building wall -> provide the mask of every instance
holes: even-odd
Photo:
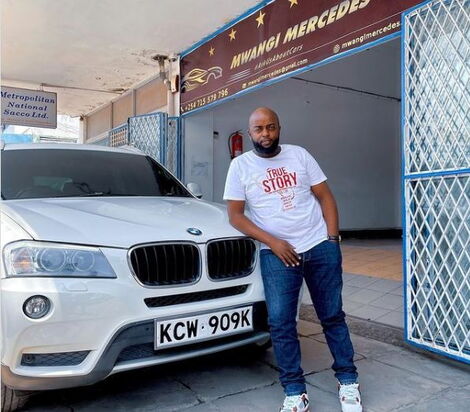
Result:
[[[86,129],[87,135],[87,140],[92,139],[96,137],[101,135],[106,132],[110,129],[111,121],[111,105],[108,105],[103,108],[97,111],[90,116],[86,118],[87,125]]]
[[[153,80],[140,88],[136,90],[136,115],[139,115],[149,113],[155,111],[163,106],[167,105],[167,89],[165,85],[159,80]]]
[[[135,89],[134,93],[129,92],[112,102],[112,104],[106,106],[85,117],[86,125],[86,137],[85,142],[92,142],[105,136],[107,132],[111,129],[127,122],[128,117],[159,111],[167,111],[167,88],[160,79],[154,79]],[[133,100],[135,98],[135,106]]]
[[[113,128],[118,126],[126,122],[129,117],[133,116],[133,93],[128,93],[113,103]]]
[[[213,130],[213,115],[209,110],[199,115],[187,118],[184,124],[184,144],[185,148],[184,171],[184,177],[183,181],[186,183],[198,183],[202,190],[204,200],[213,200],[214,178],[214,157],[213,153],[214,147],[212,140]]]

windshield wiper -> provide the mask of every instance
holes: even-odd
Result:
[[[75,196],[80,197],[97,197],[106,196],[107,194],[103,192],[91,192],[89,193],[85,193],[77,195]],[[74,196],[69,196],[72,197],[76,197]]]
[[[123,194],[119,193],[101,192],[93,192],[89,193],[78,195],[80,197],[95,197],[93,196],[100,197],[130,197],[141,196],[143,195],[135,194]]]
[[[143,195],[135,194],[123,194],[115,193],[105,193],[104,196],[115,197],[128,197],[137,196],[141,196]]]
[[[84,193],[75,196],[80,197],[140,197],[138,196],[147,197],[171,197],[178,196],[175,194],[170,192],[161,194],[159,195],[152,195],[130,194],[110,193],[108,192],[92,192],[88,193]]]

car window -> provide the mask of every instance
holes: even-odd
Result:
[[[12,199],[89,196],[177,196],[190,197],[189,192],[177,180],[155,161],[149,157],[135,154],[87,150],[45,149],[2,150],[1,167],[1,182],[2,198],[7,200]]]

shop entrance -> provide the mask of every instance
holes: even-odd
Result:
[[[207,199],[223,203],[222,199],[226,174],[230,163],[228,139],[233,132],[241,130],[244,136],[244,151],[253,149],[247,131],[248,116],[257,106],[269,106],[279,114],[281,125],[281,143],[302,145],[314,156],[326,174],[339,206],[341,231],[344,238],[343,251],[345,279],[344,296],[345,309],[350,315],[385,323],[397,327],[403,327],[403,291],[400,190],[401,174],[401,139],[400,39],[395,39],[386,43],[297,75],[206,111],[185,118],[186,147],[186,181],[199,181]],[[207,136],[213,136],[213,140],[208,142]]]
[[[324,170],[339,204],[341,232],[349,238],[344,244],[345,307],[348,314],[400,327],[405,319],[405,338],[408,343],[469,363],[469,245],[468,88],[468,4],[457,0],[444,2],[435,0],[407,11],[402,20],[402,49],[396,39],[304,72],[199,114],[186,117],[187,143],[198,146],[197,151],[186,155],[188,181],[203,169],[201,185],[206,186],[208,199],[221,201],[225,177],[229,163],[227,137],[236,130],[246,130],[246,121],[251,111],[258,106],[270,106],[280,115],[282,143],[300,144],[311,152]],[[405,256],[401,256],[399,238],[402,233]],[[249,138],[245,135],[245,150],[251,150]],[[407,304],[404,317],[402,300]],[[406,269],[404,280],[401,265]],[[214,136],[208,144],[207,136]],[[206,140],[206,146],[197,144]]]

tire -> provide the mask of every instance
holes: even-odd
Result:
[[[15,390],[6,386],[2,382],[1,387],[1,412],[12,412],[24,406],[28,400],[31,394],[30,392],[22,391]]]

